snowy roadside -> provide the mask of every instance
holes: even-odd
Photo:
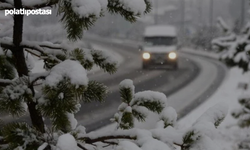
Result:
[[[230,150],[234,150],[238,148],[239,141],[246,140],[245,138],[249,132],[246,132],[247,129],[240,129],[237,124],[237,120],[233,118],[231,114],[234,109],[240,108],[238,101],[238,97],[242,95],[242,93],[249,93],[249,91],[244,91],[238,88],[239,83],[250,83],[250,73],[243,74],[241,69],[235,67],[229,70],[226,78],[223,83],[217,91],[207,100],[202,104],[187,115],[179,120],[177,128],[182,129],[186,129],[190,127],[203,113],[211,107],[221,102],[228,106],[228,114],[225,119],[222,123],[218,128],[219,132],[214,138],[219,144],[221,149]],[[183,52],[193,53],[207,57],[218,58],[218,54],[209,52],[199,51],[188,49],[182,49]]]
[[[237,91],[237,87],[239,82],[249,82],[249,80],[250,74],[248,74],[242,75],[242,71],[241,70],[237,68],[233,68],[228,72],[228,76],[227,78],[221,86],[209,99],[183,118],[179,120],[178,124],[178,128],[182,129],[191,127],[191,126],[200,116],[202,114],[208,109],[216,104],[220,102],[222,102],[229,107],[228,115],[219,127],[219,129],[220,133],[215,137],[214,137],[218,143],[220,143],[222,149],[232,150],[236,148],[237,146],[237,141],[243,137],[244,137],[244,130],[238,128],[236,124],[237,124],[237,122],[231,115],[232,110],[233,110],[239,107],[238,100],[237,102],[238,97],[242,94],[242,91],[238,89]]]
[[[250,73],[243,74],[241,69],[235,67],[229,70],[226,78],[223,83],[212,96],[199,106],[184,117],[179,120],[178,123],[177,128],[184,130],[190,128],[201,115],[207,110],[211,107],[221,102],[228,106],[228,114],[225,119],[218,128],[219,132],[215,137],[214,135],[214,140],[221,146],[220,149],[227,150],[234,150],[238,148],[239,141],[246,140],[245,138],[249,132],[246,132],[247,129],[240,129],[237,125],[237,120],[233,118],[231,114],[234,109],[240,108],[238,101],[238,97],[242,95],[243,92],[242,89],[238,89],[238,83],[250,83]],[[218,54],[212,52],[202,51],[186,48],[181,50],[182,52],[191,53],[202,56],[216,59],[220,58]],[[250,91],[248,90],[246,93]]]

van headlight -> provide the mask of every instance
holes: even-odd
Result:
[[[177,54],[175,52],[171,52],[168,54],[168,58],[171,59],[176,59],[177,58]]]
[[[142,53],[144,54],[142,55],[143,59],[150,59],[150,53],[144,52],[146,53]]]

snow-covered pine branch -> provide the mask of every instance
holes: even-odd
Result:
[[[249,63],[250,59],[249,54],[250,51],[249,46],[250,42],[249,37],[250,35],[248,31],[247,33],[248,28],[246,28],[245,32],[244,32],[240,35],[236,35],[235,33],[231,32],[225,23],[222,19],[219,19],[219,23],[222,28],[225,32],[227,34],[223,37],[219,37],[215,39],[212,40],[212,45],[213,43],[214,48],[221,52],[222,50],[221,60],[225,62],[228,66],[232,67],[233,66],[237,66],[241,68],[245,71],[248,71],[250,67]]]
[[[221,17],[218,17],[217,19],[218,25],[222,28],[225,33],[230,34],[231,32],[230,28],[229,27]]]
[[[77,47],[72,45],[72,43],[66,42],[65,41],[60,44],[54,44],[50,42],[46,41],[42,42],[26,41],[24,41],[20,43],[20,47],[25,48],[25,50],[29,53],[38,57],[45,60],[45,68],[50,68],[59,63],[67,59],[71,59],[80,61],[83,66],[87,69],[90,70],[93,66],[95,64],[97,65],[105,71],[109,72],[110,73],[114,73],[116,70],[116,64],[118,63],[110,59],[108,55],[104,52],[99,50],[91,50],[84,47]],[[10,38],[2,38],[0,41],[1,46],[5,49],[7,49],[11,50],[15,47]]]
[[[136,119],[139,121],[144,121],[147,116],[149,111],[155,112],[159,114],[164,109],[166,105],[167,99],[165,95],[161,93],[152,91],[146,91],[135,93],[134,93],[135,88],[133,84],[133,81],[129,79],[125,79],[127,80],[123,80],[120,84],[120,93],[122,101],[122,104],[118,107],[118,111],[114,116],[113,121],[117,122],[117,128],[125,129],[129,129],[134,127],[134,119]]]
[[[8,79],[0,79],[0,86],[5,86],[13,83],[12,82],[12,81]]]

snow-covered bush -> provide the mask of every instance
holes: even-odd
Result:
[[[215,49],[222,53],[221,54],[221,60],[226,63],[229,67],[237,66],[243,69],[244,71],[248,71],[250,68],[249,61],[250,43],[250,23],[243,29],[242,34],[238,35],[235,34],[227,25],[223,20],[222,18],[218,18],[218,23],[224,31],[225,35],[224,37],[220,37],[213,40],[212,43]]]
[[[242,31],[241,34],[237,34],[232,31],[222,19],[223,18],[218,18],[218,22],[219,24],[222,28],[226,35],[213,40],[212,43],[217,50],[221,52],[221,60],[226,63],[229,67],[237,67],[241,68],[244,72],[249,72],[250,66],[250,21]],[[242,89],[243,93],[238,99],[239,105],[240,103],[240,108],[237,109],[232,112],[232,116],[238,120],[238,124],[240,128],[245,128],[249,129],[250,127],[250,98],[249,91],[250,93],[249,87],[250,83],[245,83],[247,84],[246,88]],[[249,136],[250,132],[245,132],[245,140],[239,143],[239,148],[242,149],[250,149],[250,143]]]
[[[56,44],[49,41],[29,41],[23,38],[23,15],[14,15],[13,37],[0,38],[0,112],[9,114],[17,118],[25,115],[29,115],[31,124],[18,120],[14,120],[10,123],[6,123],[0,119],[0,150],[66,150],[109,149],[126,150],[141,149],[145,150],[149,149],[162,150],[174,149],[175,145],[185,149],[213,149],[213,134],[220,123],[226,115],[226,109],[216,106],[212,109],[207,111],[188,131],[177,131],[174,127],[177,118],[177,114],[174,109],[167,105],[167,99],[165,95],[158,92],[146,91],[134,93],[134,86],[132,81],[127,79],[121,82],[120,87],[120,93],[122,102],[112,120],[117,123],[117,130],[111,133],[100,133],[96,132],[86,133],[85,127],[80,125],[74,117],[84,103],[96,101],[102,102],[107,93],[107,89],[105,85],[91,80],[87,77],[87,71],[91,70],[94,64],[98,66],[105,71],[111,74],[115,72],[117,68],[116,63],[101,51],[81,47],[81,44],[74,44],[74,42],[60,42]],[[93,23],[107,11],[111,13],[118,13],[130,22],[134,22],[138,16],[150,11],[151,5],[148,0],[38,0],[31,1],[29,0],[0,0],[0,10],[25,8],[26,9],[36,9],[56,6],[57,10],[61,17],[61,21],[65,28],[69,39],[74,41],[81,38],[84,30],[89,28]],[[146,118],[149,111],[159,114],[159,120],[157,128],[150,130],[139,129],[134,127],[134,120],[142,121]],[[34,65],[33,57],[38,57],[44,61],[44,71],[37,73],[32,72]],[[44,119],[50,120],[50,124],[45,124]]]

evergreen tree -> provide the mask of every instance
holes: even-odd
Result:
[[[224,31],[225,35],[224,37],[220,37],[213,40],[212,43],[215,49],[219,52],[221,52],[221,57],[220,59],[224,62],[230,67],[238,66],[239,68],[243,69],[244,73],[250,69],[249,62],[249,50],[250,52],[248,41],[249,43],[250,37],[250,24],[247,25],[245,29],[243,29],[241,34],[238,35],[233,32],[227,25],[222,18],[218,18],[218,23],[222,29]]]
[[[209,128],[215,130],[226,114],[226,109],[217,108],[207,111],[187,132],[183,133],[178,132],[174,127],[177,117],[175,110],[167,105],[167,100],[165,95],[159,92],[145,91],[134,94],[134,86],[132,80],[124,80],[120,85],[120,93],[122,102],[112,120],[117,123],[117,130],[112,133],[102,134],[94,132],[90,133],[85,133],[85,127],[78,125],[74,115],[80,110],[80,105],[88,102],[97,101],[102,102],[107,93],[107,89],[105,85],[88,79],[86,72],[92,69],[93,65],[97,65],[105,71],[111,74],[115,72],[117,68],[115,62],[108,61],[101,51],[79,47],[72,45],[67,46],[63,43],[55,44],[47,41],[41,42],[31,42],[23,39],[23,15],[14,14],[13,18],[14,22],[12,38],[8,37],[0,39],[0,112],[9,114],[13,116],[18,117],[28,113],[32,123],[30,124],[20,121],[14,121],[10,123],[6,123],[0,119],[0,150],[53,150],[104,149],[108,146],[109,149],[114,148],[109,145],[116,145],[115,149],[144,149],[144,147],[158,149],[173,149],[174,146],[179,146],[183,149],[205,149],[206,145],[201,146],[204,141],[211,142],[211,136],[205,132],[207,127],[202,124],[210,124]],[[150,11],[151,7],[151,3],[147,0],[139,0],[135,1],[129,0],[47,0],[46,1],[38,0],[32,2],[19,0],[0,0],[0,10],[14,9],[20,9],[24,8],[28,10],[50,7],[56,7],[59,15],[70,40],[75,41],[79,39],[83,36],[83,30],[89,29],[99,17],[102,17],[105,11],[119,14],[127,20],[131,22],[136,21],[136,18]],[[159,114],[159,128],[152,130],[145,130],[134,128],[134,120],[144,121],[147,116],[148,110]],[[43,59],[45,71],[42,73],[31,73],[32,65],[30,60],[33,55]],[[40,90],[36,89],[35,84],[38,81],[43,83]],[[46,126],[43,118],[48,118],[51,122],[51,126]],[[134,4],[138,4],[137,8]]]
[[[220,52],[221,52],[221,61],[225,62],[229,67],[238,67],[242,69],[244,73],[249,72],[250,68],[250,23],[248,23],[244,29],[238,34],[234,33],[234,31],[228,27],[226,23],[221,19],[223,18],[219,18],[218,23],[222,28],[226,35],[224,37],[220,37],[213,40],[212,42],[215,48]],[[248,94],[241,94],[243,95],[238,98],[238,101],[241,107],[236,110],[232,111],[232,116],[238,120],[238,124],[240,128],[249,128],[250,126],[250,99],[249,90],[243,89],[247,91],[242,92]],[[242,149],[250,149],[249,133],[250,132],[246,133],[246,140],[239,143],[239,148]],[[248,88],[250,83],[247,83]]]

